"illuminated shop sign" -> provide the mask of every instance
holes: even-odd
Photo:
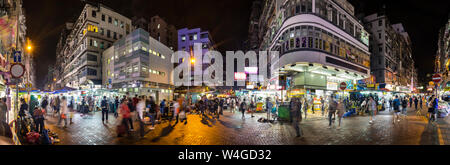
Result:
[[[360,38],[363,43],[368,46],[369,44],[369,36],[367,32],[363,30],[361,32],[361,38]]]
[[[332,82],[327,82],[327,90],[337,90],[338,88],[338,83]]]
[[[87,33],[88,31],[93,32],[98,32],[98,27],[97,26],[88,24],[86,29],[83,30],[83,35]]]
[[[245,73],[253,74],[257,74],[258,72],[258,67],[245,67],[244,69]]]
[[[246,77],[246,73],[242,72],[235,72],[234,77],[235,80],[246,80],[247,76]]]

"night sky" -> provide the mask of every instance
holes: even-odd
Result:
[[[131,0],[105,0],[104,4],[125,16],[130,17],[135,16],[149,18],[157,14],[171,24],[175,25],[177,29],[186,28],[195,28],[199,27],[205,30],[209,30],[213,39],[217,44],[219,51],[234,50],[238,50],[247,36],[249,15],[250,15],[252,0]],[[413,43],[413,55],[420,73],[419,77],[424,79],[426,74],[433,72],[433,63],[437,48],[438,29],[445,25],[450,10],[448,1],[443,1],[439,4],[437,0],[428,4],[421,0],[412,1],[402,0],[389,1],[385,0],[349,0],[355,7],[356,13],[372,14],[381,8],[382,4],[386,4],[386,8],[387,14],[392,23],[402,22],[405,28],[409,34]],[[24,0],[24,6],[26,11],[27,25],[27,35],[33,42],[35,46],[34,54],[36,63],[37,83],[38,87],[43,87],[47,71],[48,66],[54,64],[56,59],[56,45],[61,31],[65,22],[70,21],[74,21],[79,15],[84,5],[80,0]]]

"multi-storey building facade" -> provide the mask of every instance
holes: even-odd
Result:
[[[63,65],[65,58],[63,49],[65,45],[67,39],[71,32],[73,28],[73,23],[67,22],[67,24],[66,22],[62,31],[61,30],[60,36],[58,42],[56,46],[56,62],[54,66],[54,72],[50,73],[54,75],[51,76],[55,78],[55,81],[48,82],[46,83],[51,83],[51,88],[54,89],[58,89],[62,88],[60,81],[58,81],[58,84],[56,80],[60,80],[63,75],[64,71]]]
[[[170,60],[173,53],[173,51],[169,48],[155,39],[149,36],[149,33],[142,29],[137,29],[130,34],[114,43],[114,45],[103,52],[103,85],[108,88],[119,89],[119,92],[133,94],[153,96],[159,101],[163,99],[169,100],[172,99],[173,91],[173,68]]]
[[[34,70],[29,67],[33,65],[33,60],[29,53],[25,48],[27,43],[26,32],[27,27],[26,26],[25,11],[23,8],[23,0],[4,0],[0,2],[0,20],[1,32],[0,39],[0,97],[7,98],[6,104],[8,109],[6,112],[6,119],[8,123],[17,118],[18,110],[18,104],[15,91],[9,84],[15,84],[22,88],[26,83],[30,83],[34,86],[35,85],[34,78]],[[13,78],[9,72],[11,65],[13,62],[13,51],[20,51],[22,55],[22,64],[24,64],[26,72],[20,81],[13,82]]]
[[[448,21],[445,26],[440,29],[439,32],[438,45],[438,49],[436,53],[435,66],[435,72],[437,73],[441,73],[443,78],[443,83],[446,83],[450,81],[449,76],[450,78],[450,61],[449,57],[450,47],[450,13]],[[445,87],[449,87],[447,84],[445,84]]]
[[[259,22],[259,27],[258,34],[262,41],[259,46],[259,50],[278,51],[280,52],[278,61],[269,61],[272,65],[269,79],[282,75],[285,75],[292,80],[290,85],[291,89],[300,90],[302,94],[309,93],[323,94],[325,90],[327,91],[336,91],[339,83],[346,82],[349,86],[346,88],[354,88],[350,85],[356,84],[358,80],[368,78],[370,74],[370,55],[368,47],[368,34],[364,29],[363,25],[354,16],[353,6],[344,0],[302,0],[298,1],[280,0],[265,0],[263,10]],[[276,85],[283,85],[276,82],[270,82],[269,86]]]
[[[412,56],[411,45],[411,41],[408,34],[404,29],[403,25],[399,23],[392,25],[386,15],[375,13],[364,18],[365,26],[371,32],[370,43],[370,49],[372,53],[371,60],[371,70],[377,83],[386,83],[386,89],[397,91],[407,92],[412,90],[417,82],[417,74]]]
[[[210,66],[209,62],[203,60],[204,55],[210,50],[212,50],[214,43],[208,31],[203,31],[199,28],[191,29],[184,28],[178,30],[178,51],[185,51],[189,53],[191,57],[189,60],[191,64],[191,84],[195,87],[191,87],[188,89],[178,88],[178,93],[190,93],[192,97],[192,101],[196,101],[198,94],[203,92],[207,92],[205,84],[194,84],[195,80],[202,79],[203,74],[209,74],[205,71]],[[201,55],[195,56],[195,52],[194,48],[195,44],[201,44]]]
[[[61,67],[63,71],[57,83],[62,87],[66,86],[74,88],[88,88],[94,86],[94,85],[98,87],[102,84],[101,67],[101,55],[104,50],[111,46],[117,40],[128,34],[132,31],[131,20],[124,16],[101,4],[94,5],[86,4],[79,17],[74,24],[71,32],[67,38],[62,49],[63,54],[61,57],[63,58]]]
[[[248,35],[248,39],[246,47],[247,50],[257,50],[259,45],[260,38],[258,37],[259,23],[260,18],[262,11],[262,1],[260,0],[255,0],[252,5],[252,11],[250,15],[249,24]]]
[[[149,35],[165,45],[166,45],[172,50],[176,49],[177,45],[178,38],[177,34],[177,30],[175,26],[167,23],[165,20],[158,16],[153,16],[148,24],[148,32],[151,34]]]

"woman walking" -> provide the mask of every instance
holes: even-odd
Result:
[[[124,133],[128,133],[128,135],[130,134],[129,129],[129,120],[131,120],[130,117],[130,111],[128,107],[128,101],[127,99],[123,99],[119,109],[119,121],[121,121],[117,129],[118,135],[118,137],[122,137]]]

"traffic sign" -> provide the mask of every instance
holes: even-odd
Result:
[[[15,63],[17,64],[13,64],[10,69],[10,72],[13,78],[20,78],[24,75],[25,71],[25,67],[24,65],[20,63]]]
[[[21,51],[14,51],[13,55],[14,57],[14,62],[17,63],[21,63]]]
[[[432,77],[432,81],[436,83],[439,83],[441,80],[442,79],[440,74],[434,74]]]
[[[341,82],[343,83],[340,83],[340,88],[341,90],[345,90],[347,88],[347,84],[345,82]]]

